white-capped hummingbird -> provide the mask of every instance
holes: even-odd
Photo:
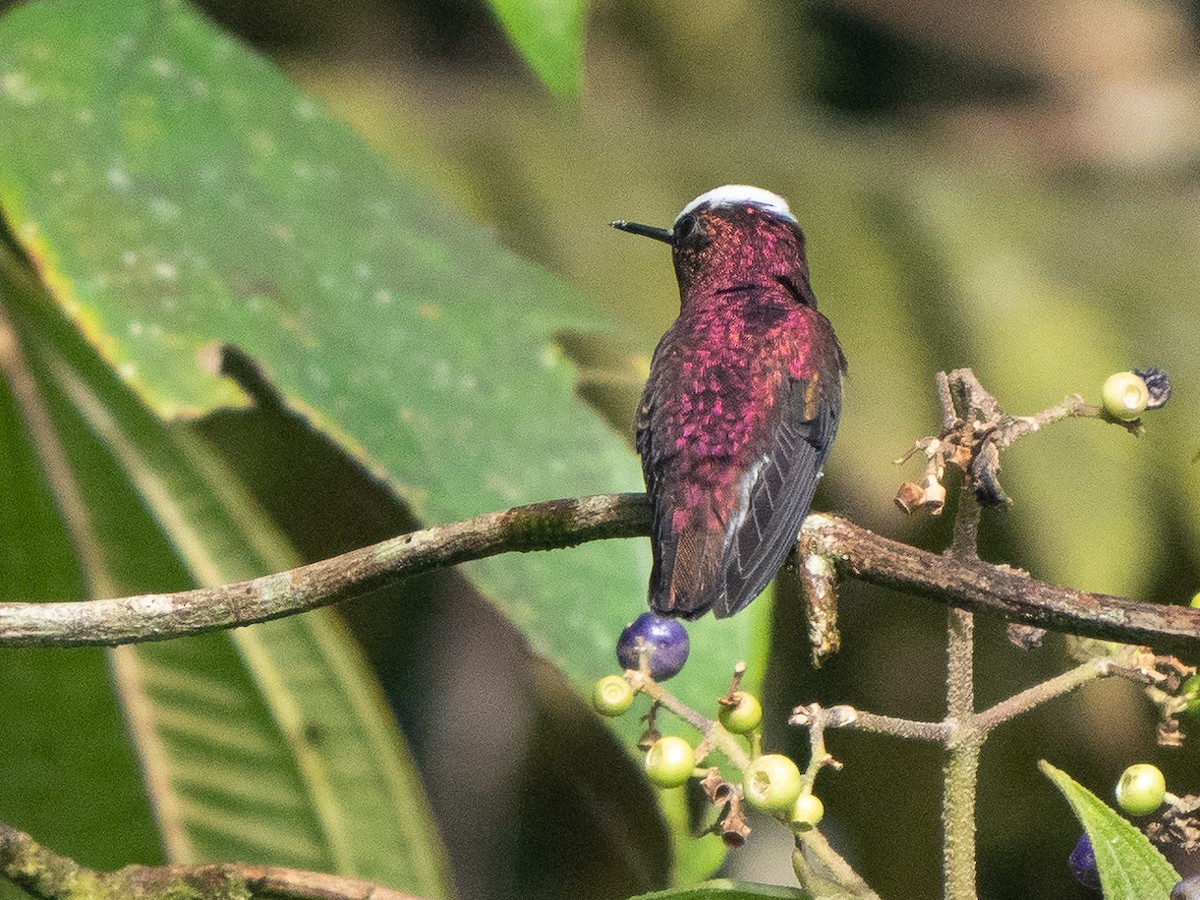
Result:
[[[733,615],[757,596],[776,573],[796,540],[838,425],[845,360],[830,322],[817,310],[809,279],[804,236],[785,200],[769,191],[742,185],[726,185],[700,195],[683,208],[670,230],[623,221],[611,223],[618,229],[670,244],[681,297],[680,314],[656,347],[636,421],[636,442],[653,508],[653,566],[649,588],[649,606],[660,615],[696,618],[711,608],[718,618]]]

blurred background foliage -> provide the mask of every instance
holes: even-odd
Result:
[[[722,182],[755,183],[787,196],[807,233],[814,288],[851,362],[842,427],[816,504],[898,539],[940,550],[949,522],[902,517],[890,498],[911,473],[891,461],[939,424],[932,377],[938,369],[970,365],[1009,410],[1029,413],[1077,390],[1094,399],[1107,373],[1156,364],[1170,372],[1176,395],[1139,440],[1094,422],[1068,422],[1021,443],[1004,461],[1011,510],[984,517],[984,556],[1081,588],[1181,603],[1200,586],[1196,341],[1200,71],[1194,3],[1014,0],[985,7],[937,0],[838,0],[676,3],[663,0],[594,0],[585,11],[581,91],[572,94],[569,68],[550,91],[529,71],[483,0],[346,0],[340,3],[208,0],[205,11],[268,55],[361,134],[400,171],[428,185],[509,246],[561,276],[619,325],[619,336],[563,338],[584,373],[579,390],[625,435],[655,341],[677,312],[677,293],[666,252],[606,228],[617,217],[667,225],[687,199]],[[343,611],[381,677],[422,770],[462,897],[618,896],[662,885],[663,836],[644,823],[645,802],[614,745],[561,694],[563,683],[521,651],[521,639],[452,572],[405,589],[441,599],[401,622],[389,615],[393,598],[369,599]],[[995,734],[984,755],[980,799],[980,895],[987,897],[1079,897],[1063,865],[1079,830],[1034,763],[1044,756],[1102,794],[1128,762],[1157,761],[1175,792],[1196,791],[1197,749],[1155,750],[1151,713],[1135,690],[1112,682],[1051,705]],[[805,757],[803,737],[780,726],[792,704],[816,700],[923,718],[940,717],[944,613],[928,603],[850,584],[843,589],[844,650],[817,673],[809,669],[797,610],[779,603],[767,686],[772,745]],[[938,895],[937,752],[849,734],[832,736],[831,749],[847,768],[821,781],[829,837],[885,898],[925,898]],[[321,556],[396,533],[411,524],[407,511],[337,452],[291,425],[221,413],[201,424],[303,556]],[[1008,646],[1001,621],[981,621],[979,704],[988,704],[1067,665],[1063,639],[1031,654]],[[726,865],[735,877],[792,884],[786,835],[764,823]],[[80,695],[81,712],[114,727],[110,699]],[[46,666],[47,677],[72,678],[91,691],[97,671]],[[47,723],[4,719],[29,740],[46,740]],[[96,764],[127,785],[132,761],[121,757]],[[39,586],[47,598],[75,595],[65,575]],[[79,795],[68,786],[25,804],[54,804]],[[118,845],[94,864],[119,865],[128,850]],[[138,801],[122,794],[106,802],[108,816]],[[58,812],[85,831],[88,809]]]

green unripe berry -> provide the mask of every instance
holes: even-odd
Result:
[[[802,792],[792,807],[791,818],[792,825],[802,830],[806,830],[816,826],[822,820],[824,813],[824,807],[822,801],[812,793]]]
[[[780,754],[767,754],[757,758],[746,768],[743,778],[743,788],[746,799],[756,807],[770,811],[781,811],[790,809],[800,795],[802,781],[799,770],[792,760]]]
[[[630,684],[625,678],[615,675],[609,675],[598,680],[594,685],[592,698],[594,707],[599,714],[609,717],[617,717],[627,711],[633,702],[634,692]]]
[[[695,757],[693,747],[683,738],[673,736],[659,738],[650,748],[645,757],[645,768],[647,776],[654,784],[664,788],[673,788],[684,784],[693,773],[695,766]]]
[[[758,727],[761,722],[763,713],[759,700],[753,695],[747,692],[738,690],[731,697],[720,702],[719,721],[724,728],[732,733],[739,734],[748,734]]]
[[[1151,764],[1142,763],[1129,766],[1120,777],[1115,792],[1117,802],[1121,809],[1131,815],[1141,816],[1150,814],[1159,808],[1165,799],[1166,787],[1164,774],[1157,767]]]
[[[1132,372],[1120,372],[1112,375],[1105,381],[1102,390],[1103,405],[1106,411],[1115,418],[1124,421],[1136,420],[1146,408],[1150,399],[1149,390],[1144,380]]]
[[[1200,608],[1200,592],[1197,592],[1193,597],[1190,602],[1190,606],[1193,608]]]
[[[1180,698],[1186,702],[1182,713],[1193,716],[1200,714],[1200,674],[1190,676],[1184,681],[1180,690]]]

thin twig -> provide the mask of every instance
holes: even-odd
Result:
[[[973,615],[970,611],[952,608],[948,612],[947,716],[945,722],[949,729],[947,743],[948,752],[943,773],[943,864],[945,896],[948,900],[973,900],[976,896],[976,793],[979,760],[986,733],[975,721],[974,702]],[[976,506],[972,498],[967,498],[965,490],[960,502]]]
[[[959,422],[959,417],[956,410],[948,376],[945,372],[939,371],[935,377],[936,388],[943,411],[943,433],[948,433],[954,429]]]
[[[793,852],[793,867],[801,884],[810,889],[814,896],[852,897],[858,900],[880,900],[878,896],[861,876],[833,849],[819,829],[814,828],[796,834],[796,846]],[[836,893],[822,890],[826,879],[832,880]]]
[[[690,708],[660,684],[643,673],[633,670],[627,670],[626,677],[635,690],[643,692],[652,698],[656,703],[669,710],[701,732],[703,742],[719,750],[740,770],[744,770],[750,763],[749,754],[741,746],[733,735],[720,726],[719,722],[707,718]]]
[[[986,733],[975,721],[974,658],[974,614],[969,610],[950,608],[947,619],[946,723],[949,727],[947,746],[948,752],[943,772],[943,857],[944,893],[947,900],[974,900],[976,892],[976,793],[979,760]],[[978,528],[981,516],[980,505],[976,500],[973,476],[969,470],[964,475],[955,517],[952,543],[945,554],[969,565],[978,564]]]
[[[816,722],[821,727],[885,735],[907,740],[920,740],[945,745],[950,737],[950,726],[943,722],[926,722],[876,714],[859,710],[847,705],[837,705],[826,708],[814,704],[806,706],[797,706],[788,721],[791,726],[810,727]]]
[[[829,765],[839,771],[843,766],[827,751],[824,738],[827,715],[825,710],[817,704],[813,704],[805,709],[809,721],[808,725],[810,744],[810,755],[808,764],[804,773],[804,785],[810,792],[814,787],[816,778],[822,768]],[[792,718],[796,718],[795,712]]]
[[[1070,670],[1012,696],[977,714],[976,720],[981,727],[989,731],[997,726],[1046,702],[1075,690],[1092,681],[1118,673],[1112,660],[1107,658],[1100,658],[1090,660]]]
[[[1140,425],[1114,419],[1106,413],[1103,407],[1086,403],[1078,393],[1066,398],[1059,404],[1032,416],[1009,416],[1005,421],[1005,425],[997,439],[998,449],[1005,449],[1017,440],[1040,429],[1045,426],[1067,418],[1098,418],[1118,425],[1135,434],[1140,430]]]

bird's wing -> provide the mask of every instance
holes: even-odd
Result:
[[[653,566],[649,584],[649,603],[655,611],[666,614],[672,612],[670,583],[675,566],[677,539],[671,528],[670,516],[659,514],[663,504],[662,492],[664,487],[659,475],[667,461],[678,453],[661,434],[656,441],[654,424],[656,412],[662,407],[657,394],[661,388],[661,368],[652,362],[650,373],[635,419],[635,446],[641,458],[647,492],[655,510],[651,535],[654,552]],[[675,329],[669,329],[654,352],[654,360],[670,352]]]
[[[741,493],[742,503],[730,525],[730,538],[720,561],[724,576],[723,592],[712,605],[717,617],[731,616],[752,601],[773,577],[796,540],[802,522],[807,513],[819,479],[820,470],[834,436],[840,414],[840,369],[825,367],[809,380],[789,380],[780,399],[780,418],[765,453],[742,477]]]

